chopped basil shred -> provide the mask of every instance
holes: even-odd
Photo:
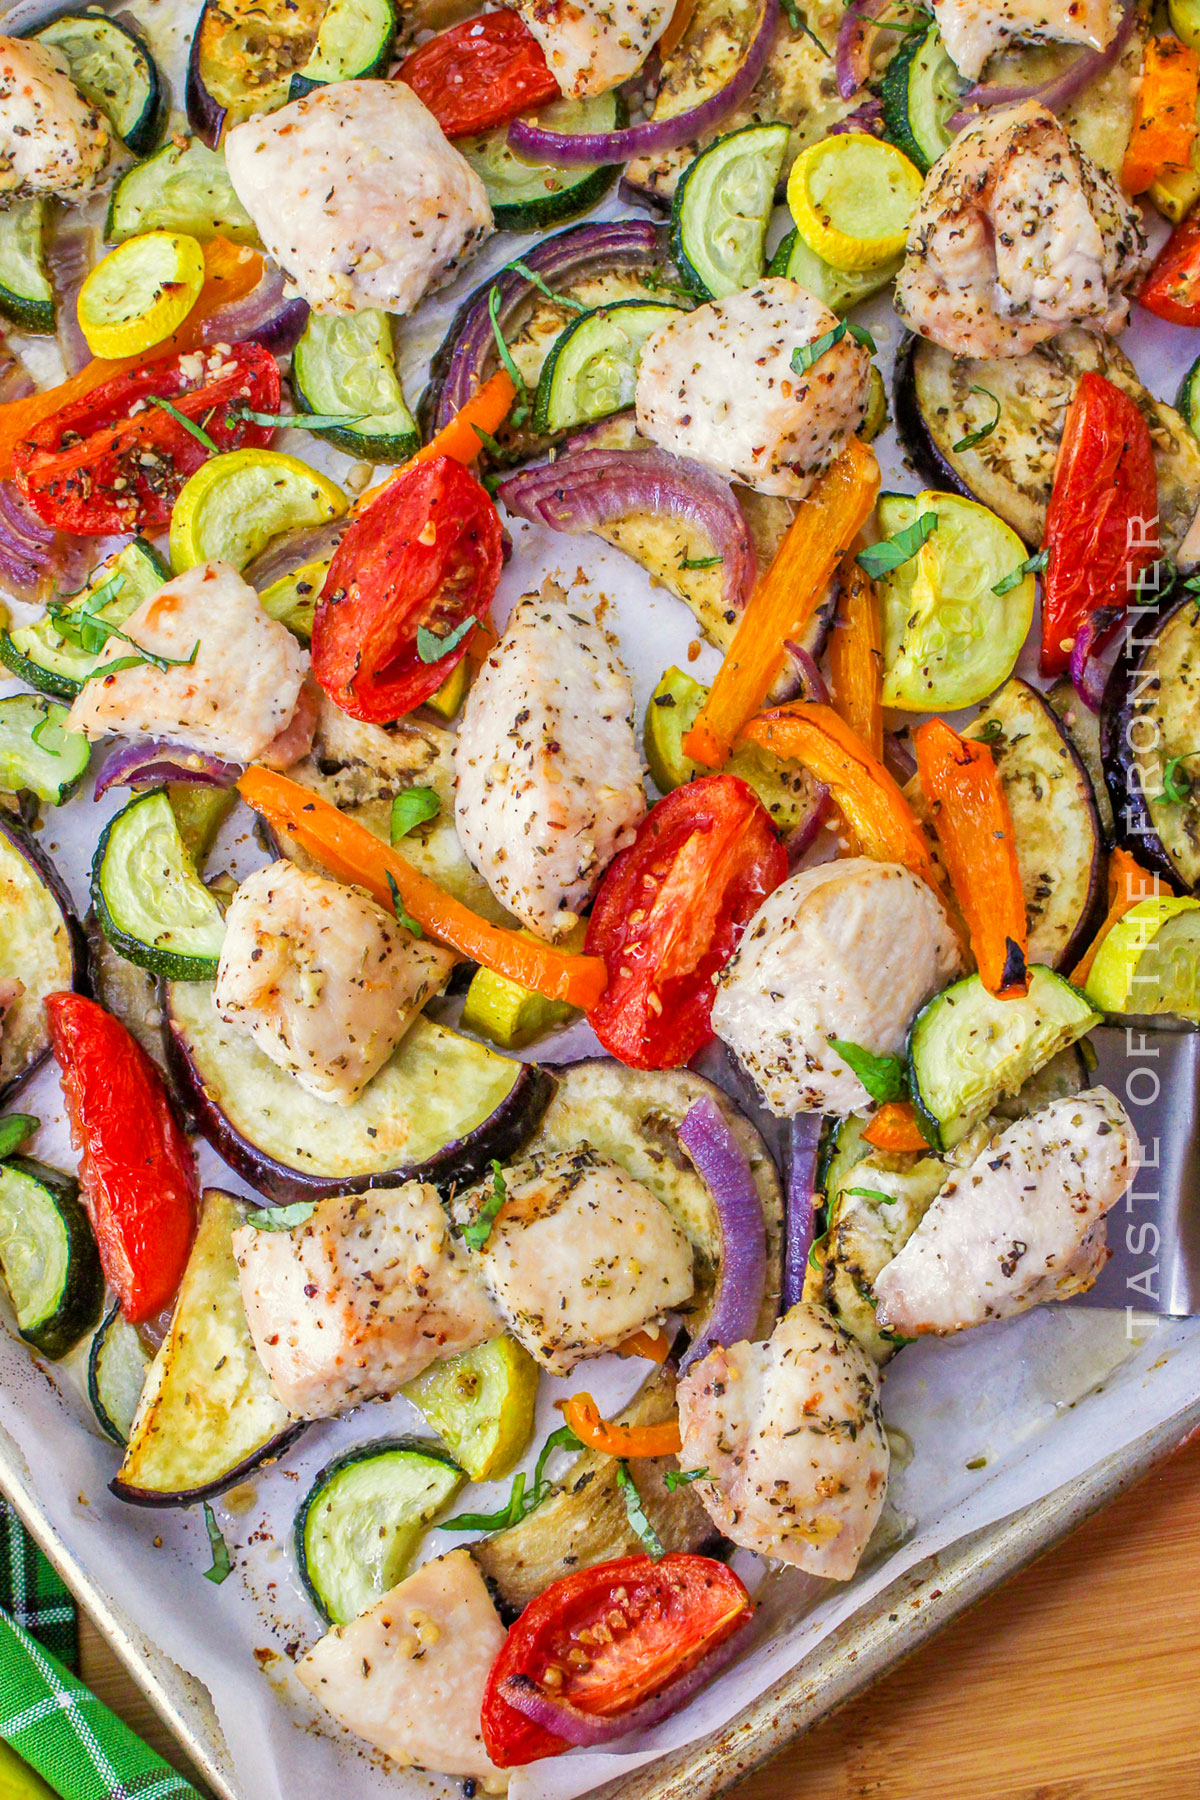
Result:
[[[627,1463],[623,1460],[618,1463],[617,1476],[630,1526],[652,1559],[658,1562],[666,1553],[665,1547],[646,1515],[641,1497],[629,1471]]]
[[[440,810],[441,802],[436,792],[429,787],[411,787],[400,792],[393,799],[390,817],[390,841],[394,846],[418,826],[436,817]]]
[[[546,298],[558,304],[580,313],[588,312],[589,308],[586,304],[571,296],[559,293],[552,289],[539,274],[522,261],[516,260],[508,266],[526,279]]]
[[[290,1205],[253,1209],[247,1215],[246,1222],[257,1230],[270,1232],[290,1230],[307,1222],[314,1212],[316,1203],[312,1201],[299,1201]]]
[[[514,1477],[508,1501],[502,1509],[490,1514],[478,1513],[462,1514],[439,1522],[439,1529],[465,1531],[494,1531],[517,1524],[553,1491],[555,1484],[544,1473],[550,1455],[556,1451],[577,1451],[584,1447],[570,1427],[562,1426],[549,1435],[537,1458],[532,1485],[528,1481],[524,1472],[518,1472]]]
[[[873,579],[893,571],[914,557],[937,528],[940,519],[936,512],[925,512],[909,525],[889,538],[866,548],[856,558],[858,565]]]
[[[496,1218],[507,1197],[507,1191],[500,1162],[493,1158],[491,1165],[493,1173],[493,1191],[484,1201],[475,1217],[463,1230],[463,1238],[470,1248],[478,1252],[483,1249],[489,1237]]]
[[[88,594],[79,607],[73,608],[54,602],[48,603],[47,612],[60,637],[90,655],[98,654],[115,628],[94,616],[118,596],[124,584],[124,577],[117,572]],[[78,598],[77,594],[63,596],[67,599]]]
[[[1002,407],[998,397],[985,388],[972,383],[969,392],[991,399],[996,410],[991,421],[979,429],[969,433],[952,445],[953,451],[957,453],[975,448],[992,434],[996,428],[1002,415]]]
[[[720,555],[712,555],[706,557],[684,558],[678,563],[679,570],[704,570],[722,564],[724,558]]]
[[[1043,549],[1025,560],[995,585],[991,591],[998,596],[1002,596],[1018,586],[1029,573],[1039,573],[1047,567],[1048,551]]]
[[[1179,805],[1186,803],[1191,796],[1193,788],[1193,779],[1180,768],[1184,762],[1199,754],[1200,750],[1192,750],[1171,758],[1164,767],[1162,779],[1162,797],[1168,804]]]
[[[667,1472],[664,1478],[665,1486],[669,1492],[674,1492],[681,1487],[689,1485],[700,1480],[711,1479],[707,1466],[690,1470],[672,1470]]]
[[[13,1155],[40,1126],[41,1121],[34,1115],[15,1113],[0,1118],[0,1161]]]
[[[528,417],[530,410],[529,394],[523,377],[516,363],[498,322],[498,314],[501,301],[500,289],[493,284],[488,297],[488,309],[493,335],[502,364],[512,380],[520,402],[511,413],[511,423],[517,427]]]
[[[219,447],[212,438],[203,428],[163,397],[150,394],[148,401],[165,412],[179,424],[208,451],[213,454],[220,454]]]
[[[503,457],[504,453],[503,447],[495,436],[476,423],[472,422],[472,427],[480,441],[481,447],[494,457]]]
[[[832,60],[831,53],[808,23],[805,12],[796,4],[796,0],[782,0],[783,8],[789,24],[792,29],[809,38],[826,59]]]
[[[191,652],[187,658],[169,658],[146,650],[114,626],[105,626],[108,635],[130,644],[140,653],[135,656],[118,657],[111,662],[100,664],[83,676],[81,685],[125,670],[149,665],[162,672],[174,667],[185,667],[194,665],[200,646],[200,640],[196,639]]]
[[[859,344],[873,354],[877,349],[871,334],[863,327],[842,319],[838,324],[809,344],[798,346],[793,352],[791,360],[792,370],[799,375],[805,373],[827,352],[849,335]]]
[[[391,872],[387,870],[386,875],[396,921],[415,938],[419,939],[423,937],[423,929],[419,922],[407,912],[394,877]]]
[[[417,628],[417,652],[421,663],[432,664],[441,660],[456,648],[478,624],[477,618],[471,615],[443,637],[423,626]]]
[[[244,421],[266,428],[291,428],[316,431],[338,427],[347,427],[359,423],[369,415],[321,414],[280,414],[258,411],[239,405],[230,408],[226,415],[226,423],[232,426]]]
[[[233,1564],[231,1556],[212,1508],[208,1502],[203,1502],[204,1517],[212,1555],[212,1566],[203,1572],[204,1578],[218,1585],[224,1582],[232,1571]]]
[[[1002,720],[993,717],[986,720],[975,730],[974,735],[977,740],[989,745],[997,742],[1004,736]]]
[[[850,1041],[837,1038],[829,1038],[829,1046],[856,1075],[872,1099],[879,1104],[889,1103],[902,1097],[907,1090],[904,1060],[894,1055],[878,1055]]]

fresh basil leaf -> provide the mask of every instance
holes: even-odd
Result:
[[[969,392],[991,399],[995,408],[995,413],[991,421],[980,429],[970,432],[952,446],[953,451],[957,453],[975,448],[992,434],[998,425],[1002,412],[1002,407],[998,397],[985,388],[972,384]]]
[[[898,568],[915,556],[937,528],[940,516],[934,512],[925,512],[909,525],[889,538],[868,547],[859,553],[856,562],[871,578],[876,579]]]
[[[38,1130],[41,1122],[35,1115],[13,1113],[0,1118],[0,1161],[10,1157]]]
[[[493,1172],[493,1191],[484,1201],[473,1220],[463,1229],[462,1237],[469,1247],[477,1252],[483,1249],[489,1237],[496,1218],[507,1197],[506,1185],[499,1160],[493,1159],[491,1164]]]
[[[220,454],[219,447],[208,433],[200,426],[162,396],[148,395],[149,401],[169,415],[195,439],[212,454]]]
[[[679,570],[702,570],[722,564],[724,559],[720,554],[705,557],[684,558],[678,563]]]
[[[667,1472],[664,1478],[664,1484],[669,1492],[674,1492],[681,1487],[688,1485],[700,1480],[711,1479],[708,1468],[702,1467],[697,1469],[687,1470],[672,1470]]]
[[[522,261],[516,260],[508,266],[524,277],[546,298],[581,314],[590,310],[587,305],[571,296],[557,292],[551,288],[539,274]]]
[[[569,1427],[563,1426],[549,1435],[538,1456],[532,1486],[528,1482],[524,1471],[515,1475],[508,1502],[493,1514],[473,1513],[459,1515],[439,1522],[439,1529],[447,1530],[491,1532],[517,1524],[553,1491],[555,1483],[545,1477],[544,1470],[550,1455],[556,1450],[573,1451],[583,1449],[581,1442]]]
[[[992,717],[986,720],[977,728],[973,735],[977,740],[989,745],[998,742],[1004,735],[1003,723],[1000,719]]]
[[[105,634],[104,643],[113,637],[132,646],[139,654],[115,659],[111,662],[101,664],[83,676],[81,685],[132,668],[150,665],[161,672],[177,667],[191,666],[196,662],[201,640],[196,640],[188,658],[172,658],[147,650],[114,625],[95,618],[91,623]]]
[[[512,381],[518,397],[518,404],[510,416],[514,426],[519,426],[528,416],[530,408],[529,395],[524,379],[516,363],[498,322],[498,316],[501,300],[500,289],[493,284],[488,297],[488,309],[493,335],[501,362]]]
[[[807,372],[819,358],[844,339],[848,331],[847,321],[842,320],[833,328],[820,336],[810,344],[798,346],[793,352],[791,362],[792,371],[800,375]]]
[[[465,619],[449,633],[442,636],[421,625],[417,631],[417,653],[421,662],[428,665],[438,662],[451,653],[477,626],[478,620],[472,615]]]
[[[393,798],[390,817],[390,841],[394,847],[415,828],[437,816],[441,806],[440,798],[434,790],[427,787],[412,787],[403,790]]]
[[[858,1187],[844,1187],[838,1189],[838,1196],[857,1197],[863,1197],[882,1204],[887,1204],[895,1198],[875,1189]]]
[[[239,422],[249,422],[265,428],[290,428],[317,431],[333,428],[354,426],[370,415],[320,414],[315,413],[285,414],[262,412],[238,405],[230,408],[226,416],[227,424],[234,425]]]
[[[1048,551],[1044,549],[1026,559],[992,588],[992,592],[998,596],[1002,596],[1018,586],[1029,573],[1039,573],[1046,568],[1048,560]]]
[[[859,1079],[873,1101],[879,1104],[889,1103],[902,1097],[906,1091],[905,1067],[901,1058],[893,1055],[878,1055],[850,1041],[831,1037],[828,1041],[830,1047]]]
[[[1200,751],[1194,750],[1171,758],[1164,767],[1162,781],[1162,797],[1171,805],[1182,805],[1188,801],[1193,791],[1193,779],[1185,772],[1181,772],[1181,764],[1200,753]]]
[[[398,923],[416,939],[423,938],[423,929],[420,923],[408,913],[404,905],[394,877],[389,870],[386,875],[392,902],[394,915]]]
[[[300,1201],[289,1205],[254,1209],[247,1214],[246,1222],[257,1230],[271,1232],[288,1231],[307,1222],[315,1210],[315,1201]]]
[[[472,427],[480,441],[481,447],[494,457],[501,458],[504,454],[503,447],[495,436],[476,423],[472,422]]]
[[[845,321],[847,331],[855,341],[872,355],[876,354],[877,346],[870,332],[864,327],[849,321]]]
[[[212,1508],[208,1502],[204,1502],[202,1507],[212,1555],[212,1563],[209,1569],[203,1572],[204,1578],[218,1585],[224,1582],[232,1571],[233,1566],[231,1556]]]
[[[789,24],[792,29],[809,38],[826,59],[832,60],[831,53],[807,22],[806,15],[798,6],[795,0],[782,0],[783,8]]]
[[[544,1477],[544,1469],[551,1454],[559,1450],[567,1452],[580,1451],[584,1446],[571,1428],[565,1425],[550,1434],[540,1452],[535,1466],[534,1483],[534,1493],[541,1498],[553,1485]]]
[[[640,1494],[629,1472],[627,1464],[623,1460],[618,1463],[617,1476],[630,1526],[652,1559],[658,1562],[666,1553],[665,1548],[645,1513]]]

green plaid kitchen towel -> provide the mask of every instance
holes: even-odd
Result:
[[[46,1644],[56,1642],[77,1658],[75,1611],[71,1596],[6,1505],[0,1515],[0,1597],[11,1611],[0,1612],[0,1737],[65,1800],[202,1800],[195,1787],[168,1765],[78,1681]],[[25,1625],[16,1621],[20,1606]]]

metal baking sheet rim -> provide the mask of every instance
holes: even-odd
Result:
[[[809,1658],[725,1726],[637,1771],[591,1791],[590,1800],[705,1800],[723,1792],[869,1686],[966,1609],[1042,1554],[1158,1464],[1200,1426],[1199,1396],[1171,1418],[1030,1507],[965,1538],[909,1571],[823,1641]],[[0,1427],[0,1485],[31,1532],[221,1800],[253,1800],[238,1785],[208,1690],[134,1626],[118,1602],[105,1592],[67,1548],[39,1506],[29,1468],[12,1437]]]

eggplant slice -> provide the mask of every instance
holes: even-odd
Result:
[[[109,1488],[120,1499],[142,1506],[188,1506],[223,1493],[268,1459],[274,1460],[305,1428],[305,1422],[293,1420],[272,1393],[247,1325],[231,1241],[234,1229],[245,1221],[246,1206],[218,1189],[204,1195],[202,1215],[166,1336],[148,1370],[121,1468]]]
[[[317,1100],[258,1050],[247,1032],[225,1024],[216,1013],[209,983],[177,982],[165,986],[171,1063],[176,1079],[188,1089],[200,1131],[238,1174],[271,1201],[282,1203],[348,1193],[416,1178],[445,1185],[479,1179],[494,1158],[512,1159],[537,1129],[553,1091],[553,1078],[540,1067],[502,1057],[482,1044],[420,1017],[411,1025],[391,1059],[351,1106]]]
[[[70,989],[87,991],[87,948],[66,887],[50,860],[14,815],[0,808],[0,911],[5,925],[0,937],[0,982],[14,981],[20,990],[5,1012],[0,1037],[0,1101],[6,1101],[50,1054],[50,1044],[43,1003],[48,995]]]
[[[1144,389],[1130,361],[1110,338],[1073,326],[1027,355],[1006,359],[958,358],[924,339],[910,339],[896,365],[895,419],[902,442],[918,471],[933,485],[978,500],[1004,519],[1032,549],[1041,547],[1062,430],[1078,381],[1089,369],[1108,379],[1136,400],[1149,428],[1156,458],[1163,553],[1174,559],[1200,503],[1200,447],[1179,413]],[[993,394],[1001,410],[995,430],[973,449],[957,451],[952,447],[971,431],[977,403],[970,397],[972,385]]]
[[[649,1187],[672,1213],[695,1247],[698,1303],[687,1327],[693,1336],[703,1330],[719,1266],[720,1232],[712,1196],[678,1142],[678,1127],[695,1101],[705,1096],[715,1099],[750,1162],[767,1222],[768,1280],[756,1335],[766,1338],[777,1319],[782,1272],[783,1196],[776,1168],[759,1133],[722,1090],[690,1071],[640,1072],[606,1059],[590,1059],[561,1069],[559,1086],[530,1152],[574,1149],[586,1142]],[[522,1522],[471,1544],[472,1552],[508,1612],[515,1614],[551,1582],[572,1571],[640,1549],[617,1480],[618,1464],[613,1458],[588,1450],[578,1457],[558,1488]],[[664,1478],[675,1458],[638,1459],[628,1465],[649,1519],[668,1550],[711,1550],[723,1540],[688,1486],[669,1493]],[[675,1415],[675,1372],[671,1365],[655,1370],[619,1418],[626,1424],[658,1423]]]
[[[1104,773],[1101,751],[1101,718],[1081,701],[1069,677],[1062,677],[1044,697],[1057,715],[1090,779],[1106,847],[1111,847],[1115,840],[1113,810]]]
[[[1200,790],[1195,783],[1195,752],[1200,743],[1200,605],[1194,595],[1187,593],[1155,619],[1134,617],[1105,691],[1100,746],[1114,814],[1117,839],[1134,857],[1189,893],[1200,891]],[[1163,790],[1168,763],[1179,757],[1189,759],[1176,766],[1176,791],[1186,790],[1181,799],[1169,800]]]

